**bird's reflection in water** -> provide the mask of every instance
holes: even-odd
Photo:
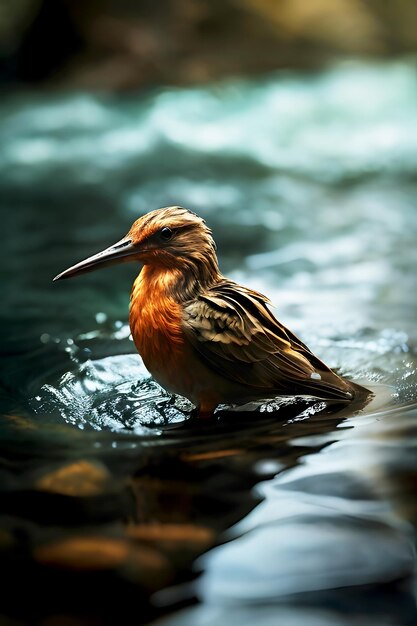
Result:
[[[324,626],[360,620],[360,624],[414,624],[417,616],[413,591],[413,579],[415,567],[415,507],[410,506],[410,491],[415,488],[416,475],[411,456],[416,450],[417,442],[407,427],[407,411],[398,407],[380,412],[372,403],[355,416],[343,421],[343,410],[331,420],[327,431],[324,420],[315,425],[305,424],[304,435],[286,441],[294,456],[274,458],[276,463],[285,459],[282,466],[275,465],[276,475],[258,483],[255,491],[261,501],[224,535],[225,544],[212,549],[196,563],[201,574],[192,588],[202,604],[157,623],[166,626],[195,626],[219,623],[257,624],[267,626],[283,619],[285,624],[313,623]],[[161,604],[185,593],[184,586],[157,594],[156,599]],[[400,443],[408,439],[404,454],[399,453]],[[270,466],[273,471],[273,454],[268,454]],[[399,420],[393,427],[393,412]],[[404,475],[409,488],[404,490]]]

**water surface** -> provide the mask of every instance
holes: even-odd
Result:
[[[140,623],[159,618],[164,625],[268,624],[416,624],[413,584],[415,566],[417,381],[416,366],[416,246],[417,86],[412,62],[376,66],[349,63],[317,74],[279,74],[256,80],[233,80],[196,89],[167,89],[130,95],[98,96],[87,94],[11,94],[1,100],[0,200],[3,211],[1,427],[2,523],[0,547],[9,576],[1,611],[26,623],[69,614],[79,623]],[[373,390],[373,401],[338,410],[324,403],[290,398],[262,403],[251,412],[220,410],[215,422],[200,426],[189,423],[190,403],[167,395],[148,375],[134,349],[126,322],[130,287],[139,267],[120,266],[53,285],[50,279],[64,268],[120,239],[135,219],[147,210],[178,203],[202,214],[213,229],[224,273],[267,294],[275,305],[274,313],[330,365]],[[12,600],[14,588],[35,590],[36,600],[30,609]]]

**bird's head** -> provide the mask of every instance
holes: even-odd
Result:
[[[135,221],[126,236],[115,244],[69,268],[55,277],[54,280],[64,279],[102,267],[121,262],[134,261],[147,265],[152,265],[168,269],[175,268],[183,271],[190,267],[195,274],[204,268],[216,271],[217,267],[216,248],[210,229],[206,225],[204,220],[191,211],[178,206],[173,206],[156,210],[146,214]]]

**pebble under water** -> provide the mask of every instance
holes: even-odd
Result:
[[[407,61],[375,66],[349,63],[315,74],[278,74],[255,80],[230,80],[200,88],[169,88],[129,95],[53,94],[15,93],[1,98],[0,196],[3,230],[0,402],[0,551],[4,573],[0,617],[7,624],[75,625],[152,624],[163,626],[283,625],[288,626],[411,626],[416,624],[415,550],[417,465],[416,246],[417,87],[414,64]],[[131,341],[127,320],[130,286],[139,268],[127,264],[52,285],[53,275],[121,238],[139,214],[169,204],[180,204],[201,213],[213,230],[223,273],[270,296],[276,316],[293,330],[328,364],[373,392],[345,408],[306,398],[272,398],[245,408],[219,407],[215,421],[199,424],[190,420],[191,403],[163,391],[148,375]]]

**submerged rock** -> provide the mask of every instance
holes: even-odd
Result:
[[[86,497],[99,495],[111,487],[111,476],[106,467],[102,464],[96,461],[93,462],[89,461],[81,460],[48,472],[41,477],[35,484],[35,488],[45,491],[70,496]]]

